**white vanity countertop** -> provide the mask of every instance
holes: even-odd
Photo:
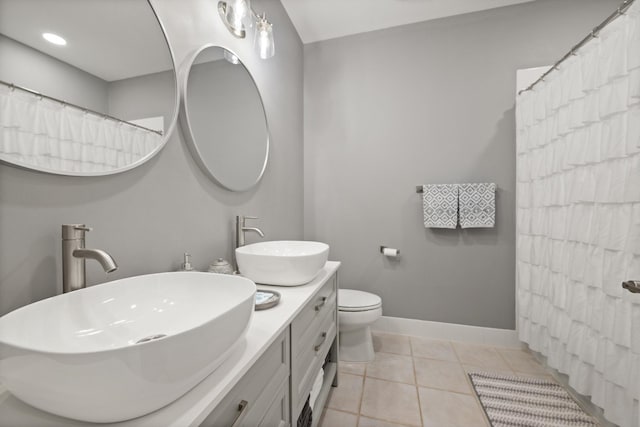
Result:
[[[340,263],[329,261],[321,272],[310,284],[296,287],[258,286],[259,289],[277,290],[281,295],[281,301],[275,308],[255,312],[244,340],[223,364],[188,393],[169,405],[148,415],[131,420],[112,424],[94,424],[75,421],[49,414],[24,404],[0,386],[0,427],[43,427],[88,426],[153,427],[164,426],[179,427],[198,426],[217,405],[295,317],[306,303],[317,293],[322,286],[339,269]]]

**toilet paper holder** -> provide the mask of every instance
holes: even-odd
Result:
[[[388,257],[399,257],[400,255],[400,250],[398,249],[388,247],[380,245],[380,253]]]

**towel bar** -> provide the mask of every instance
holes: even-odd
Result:
[[[416,186],[416,193],[421,193],[419,194],[423,193],[423,187],[421,184],[420,186]],[[496,190],[497,192],[498,188],[496,185]]]

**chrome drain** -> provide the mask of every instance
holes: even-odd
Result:
[[[154,335],[151,335],[143,338],[137,341],[136,342],[135,344],[143,343],[148,342],[162,338],[166,337],[168,335],[164,334],[158,334]]]

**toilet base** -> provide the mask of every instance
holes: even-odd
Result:
[[[344,331],[340,331],[339,344],[340,360],[351,362],[367,362],[372,361],[375,357],[370,326],[365,326],[367,327],[358,328],[354,330]]]

